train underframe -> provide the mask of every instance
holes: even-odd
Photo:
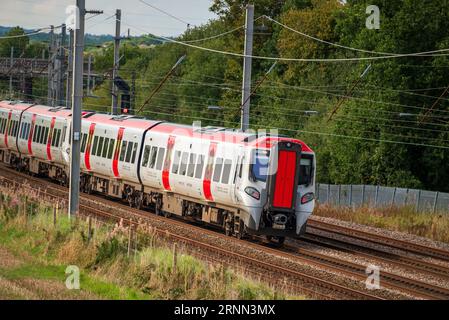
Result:
[[[243,212],[236,208],[221,206],[214,203],[200,202],[196,199],[181,196],[171,192],[162,192],[159,190],[121,180],[86,172],[82,172],[80,176],[80,191],[89,194],[96,193],[125,201],[133,208],[153,211],[155,214],[167,217],[174,216],[178,216],[188,220],[199,222],[220,228],[229,236],[233,236],[240,239],[249,234],[242,217]],[[40,160],[34,157],[22,156],[18,153],[5,149],[0,149],[0,161],[7,164],[20,172],[28,173],[33,176],[39,176],[48,178],[53,180],[64,186],[69,186],[68,172],[69,168],[50,162]]]

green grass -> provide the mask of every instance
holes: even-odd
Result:
[[[130,299],[134,300],[147,299],[303,299],[304,297],[287,295],[263,284],[246,278],[246,277],[220,265],[210,265],[182,252],[179,247],[175,270],[172,248],[151,232],[138,232],[139,250],[127,257],[128,239],[128,229],[120,225],[113,226],[94,226],[94,235],[91,241],[87,240],[87,223],[83,220],[69,221],[65,215],[59,215],[54,227],[51,203],[41,203],[26,215],[11,204],[18,204],[22,208],[20,200],[23,195],[10,193],[0,187],[0,195],[4,195],[4,208],[0,212],[0,245],[19,258],[22,263],[17,267],[0,269],[0,276],[9,280],[34,279],[53,281],[64,284],[66,277],[65,270],[68,265],[77,265],[81,272],[80,281],[81,291],[102,299]],[[33,201],[32,195],[27,195],[27,201]]]

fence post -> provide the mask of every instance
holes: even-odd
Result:
[[[53,223],[54,227],[56,226],[57,218],[56,219],[57,213],[57,204],[53,206]]]
[[[320,195],[319,197],[320,193],[320,184],[317,184],[316,189],[317,187],[316,194],[316,198],[319,202],[320,199]]]
[[[421,194],[421,190],[418,190],[418,196],[416,206],[416,211],[419,211],[419,206]]]
[[[365,185],[362,185],[362,204],[361,202],[362,206],[363,206],[365,202]]]
[[[376,186],[375,201],[375,207],[377,207],[378,201],[379,187],[379,185]]]
[[[129,224],[129,229],[128,240],[128,244],[127,255],[129,258],[131,249],[132,231],[132,226],[133,225]]]
[[[338,189],[338,206],[341,206],[341,195],[340,197],[341,191],[341,185],[338,185],[337,191]]]
[[[351,183],[350,185],[349,196],[349,206],[352,207],[352,193],[353,189],[352,191],[353,187]]]
[[[327,187],[327,201],[329,205],[331,204],[330,201],[330,184],[328,184]]]
[[[436,208],[439,194],[438,190],[436,193],[434,202],[433,207],[433,213],[437,212],[436,211]]]
[[[88,216],[87,220],[88,224],[88,242],[90,242],[92,234],[92,225],[91,216]]]
[[[395,201],[395,199],[397,188],[395,187],[393,192],[391,206],[393,206]]]
[[[173,245],[173,274],[176,274],[177,264],[177,245],[175,242]]]

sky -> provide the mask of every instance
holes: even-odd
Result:
[[[139,0],[86,0],[86,10],[103,10],[104,14],[93,17],[86,16],[86,33],[97,34],[115,34],[115,20],[113,16],[116,9],[122,9],[122,35],[126,34],[129,27],[131,35],[140,35],[144,33],[167,36],[175,36],[184,32],[187,28],[186,22],[192,25],[201,25],[216,16],[208,10],[213,0],[143,0],[146,2],[178,18],[178,20],[144,4]],[[46,27],[50,25],[59,25],[66,21],[66,6],[75,4],[76,0],[1,0],[0,21],[0,26],[21,26],[27,29]]]

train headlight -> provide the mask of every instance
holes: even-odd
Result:
[[[261,199],[260,198],[260,192],[256,189],[252,187],[246,187],[245,190],[246,193],[250,196],[257,200]]]
[[[305,204],[313,200],[314,198],[314,193],[310,192],[312,193],[307,193],[302,196],[301,199],[301,204]]]

